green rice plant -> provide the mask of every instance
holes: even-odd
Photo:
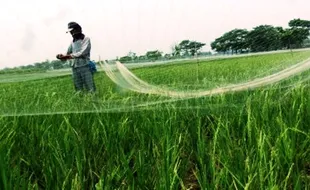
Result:
[[[310,143],[309,128],[310,124],[309,87],[309,70],[278,83],[265,87],[207,97],[174,101],[170,98],[125,91],[114,85],[103,72],[95,75],[98,91],[94,96],[74,95],[71,78],[67,76],[32,81],[0,83],[0,189],[219,189],[307,189],[310,185]],[[309,58],[310,51],[289,53],[204,61],[199,63],[198,81],[195,63],[184,63],[141,68],[132,70],[136,75],[150,83],[169,87],[180,90],[207,89],[232,83],[236,83],[267,75]]]

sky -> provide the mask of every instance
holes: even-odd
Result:
[[[2,43],[2,49],[0,53],[0,68],[12,67],[31,64],[48,60],[54,60],[57,53],[65,53],[72,39],[71,35],[66,33],[68,22],[74,21],[79,23],[82,27],[84,34],[90,37],[92,46],[91,59],[95,60],[102,59],[114,59],[126,55],[131,51],[139,55],[143,55],[148,51],[157,49],[166,53],[171,53],[173,45],[178,43],[185,39],[193,40],[205,43],[204,51],[211,51],[210,43],[225,33],[236,28],[246,29],[250,30],[259,25],[266,24],[287,28],[289,21],[295,18],[310,20],[310,0],[304,0],[177,0],[51,0],[3,0],[0,7],[0,16]]]

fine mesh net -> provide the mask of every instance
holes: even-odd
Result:
[[[309,78],[306,72],[309,68],[310,51],[306,49],[300,50],[273,52],[232,56],[218,56],[164,61],[141,63],[122,63],[118,61],[104,61],[98,62],[98,72],[90,74],[95,83],[96,91],[92,92],[83,91],[77,92],[74,87],[74,80],[70,70],[64,70],[57,72],[42,73],[34,74],[13,75],[1,78],[1,115],[29,115],[75,113],[132,111],[143,109],[157,109],[165,107],[170,107],[182,109],[216,109],[220,107],[233,107],[242,103],[242,99],[224,103],[227,99],[220,103],[213,97],[235,97],[242,93],[253,93],[266,90],[281,90],[281,94],[289,91],[302,84],[306,86]]]
[[[203,54],[205,50],[200,49],[200,43],[208,33],[202,35],[197,33],[197,42],[190,32],[193,28],[198,31],[202,28],[203,22],[210,23],[215,19],[201,17],[204,13],[203,2],[188,3],[173,1],[162,1],[151,2],[137,1],[132,2],[120,1],[115,4],[116,9],[111,12],[107,6],[100,6],[99,1],[94,12],[94,17],[98,16],[101,11],[103,16],[102,21],[106,21],[111,17],[110,13],[117,15],[116,24],[103,29],[103,25],[97,24],[98,31],[104,31],[101,38],[109,38],[113,35],[114,42],[106,45],[107,47],[114,46],[123,46],[130,50],[132,45],[140,52],[136,54],[130,51],[127,56],[130,60],[123,59],[104,61],[96,60],[98,72],[91,73],[88,66],[74,70],[70,69],[56,69],[56,63],[53,68],[43,72],[8,74],[0,74],[0,115],[17,115],[48,114],[131,111],[143,109],[158,109],[166,106],[181,109],[216,109],[220,107],[232,107],[243,104],[247,97],[254,93],[270,90],[284,95],[300,85],[306,87],[308,83],[308,75],[310,50],[303,47],[304,42],[292,42],[293,37],[300,36],[295,26],[291,26],[288,30],[276,26],[273,28],[263,23],[247,36],[244,29],[234,29],[225,35],[223,31],[214,36],[213,43],[206,43],[203,47],[212,48],[214,54]],[[167,47],[171,46],[171,51],[161,52],[157,47],[163,44]],[[82,88],[96,92],[77,92],[76,88]],[[273,34],[267,38],[261,33],[267,30]],[[195,19],[190,19],[186,16],[196,12]],[[128,32],[129,25],[134,25],[133,32]],[[127,44],[128,39],[138,39],[133,43]],[[72,66],[72,61],[59,63]],[[153,23],[152,27],[144,27],[149,23]],[[220,9],[228,11],[228,6]],[[229,28],[236,28],[228,23]],[[147,55],[147,49],[152,51]],[[156,53],[162,54],[156,58]],[[169,15],[169,17],[162,17],[162,15]],[[96,43],[103,43],[100,39]],[[143,48],[141,41],[143,35]]]
[[[177,0],[61,1],[30,1],[7,1],[0,6],[1,33],[3,46],[0,67],[38,59],[51,54],[52,59],[16,68],[0,70],[0,190],[17,189],[160,189],[309,189],[310,185],[310,105],[309,101],[310,85],[310,21],[292,18],[297,17],[309,18],[309,11],[305,1],[213,1],[199,0],[187,1]],[[76,36],[76,44],[69,48],[73,41],[70,33],[64,34],[69,21],[76,21],[81,24],[86,37],[91,39],[91,52],[83,36]],[[65,55],[69,50],[76,55],[76,59],[60,60],[60,51]],[[86,53],[77,57],[82,48]]]

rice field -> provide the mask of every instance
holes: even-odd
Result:
[[[123,89],[114,84],[104,72],[95,73],[95,79],[98,92],[94,95],[75,95],[71,75],[66,75],[50,78],[20,81],[0,82],[0,189],[158,189],[310,189],[310,135],[309,70],[278,83],[254,89],[198,98],[180,100],[148,94],[142,94]],[[138,77],[151,84],[168,88],[186,91],[208,89],[247,81],[266,76],[310,58],[310,51],[295,52],[237,57],[228,59],[196,60],[164,65],[131,69]],[[13,76],[2,76],[0,78],[8,80]]]

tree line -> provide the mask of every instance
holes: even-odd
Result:
[[[195,41],[187,40],[183,40],[178,44],[173,46],[172,49],[172,53],[170,54],[166,53],[166,54],[159,50],[154,50],[148,51],[143,55],[137,56],[136,53],[130,52],[125,56],[115,59],[118,60],[123,63],[134,62],[155,61],[162,59],[162,60],[173,59],[183,57],[193,56],[198,55],[202,55],[202,52],[200,52],[201,48],[207,44]],[[211,52],[207,52],[208,55],[211,55]]]
[[[249,31],[246,29],[234,29],[225,33],[221,36],[215,39],[210,45],[212,50],[221,54],[234,54],[269,51],[276,50],[301,48],[306,47],[310,47],[309,31],[310,29],[310,21],[298,18],[289,21],[288,28],[278,27],[280,26],[264,25],[260,25]],[[161,59],[170,59],[184,57],[204,55],[210,55],[212,52],[200,52],[201,48],[206,45],[205,43],[188,40],[182,40],[179,44],[172,46],[172,54],[163,54],[163,52],[156,50],[148,51],[145,55],[137,56],[135,53],[131,52],[127,55],[116,60],[123,62],[136,62],[148,60],[149,61],[153,61]]]
[[[298,19],[294,19],[288,22],[289,28],[277,27],[270,25],[262,25],[255,27],[249,31],[245,29],[235,29],[225,33],[221,36],[211,43],[211,48],[217,52],[224,53],[234,53],[255,52],[270,51],[275,50],[300,48],[304,47],[305,43],[309,44],[309,39],[310,21]]]
[[[210,45],[212,50],[221,54],[236,54],[254,52],[259,52],[276,50],[301,48],[306,47],[310,47],[309,31],[310,29],[310,21],[298,18],[288,21],[288,28],[278,27],[280,26],[264,25],[260,25],[255,27],[251,30],[237,28],[227,32],[221,36],[212,41]],[[205,43],[186,39],[172,46],[171,51],[173,53],[165,53],[159,50],[154,50],[148,51],[143,55],[138,55],[134,52],[130,52],[124,56],[118,57],[115,59],[124,63],[166,60],[194,56],[202,56],[211,55],[211,52],[201,52],[201,49],[207,44]],[[25,72],[53,70],[58,69],[69,68],[70,66],[67,62],[63,62],[58,60],[51,60],[53,61],[46,60],[46,61],[24,66],[16,67],[12,69],[3,69],[0,73],[9,72],[21,71]]]
[[[55,70],[67,68],[70,68],[70,66],[68,62],[64,62],[59,60],[55,60],[49,61],[51,60],[47,60],[42,62],[37,62],[33,64],[25,65],[12,68],[5,68],[1,70],[0,69],[0,74],[15,73],[29,73],[40,72],[44,72],[50,70]]]

